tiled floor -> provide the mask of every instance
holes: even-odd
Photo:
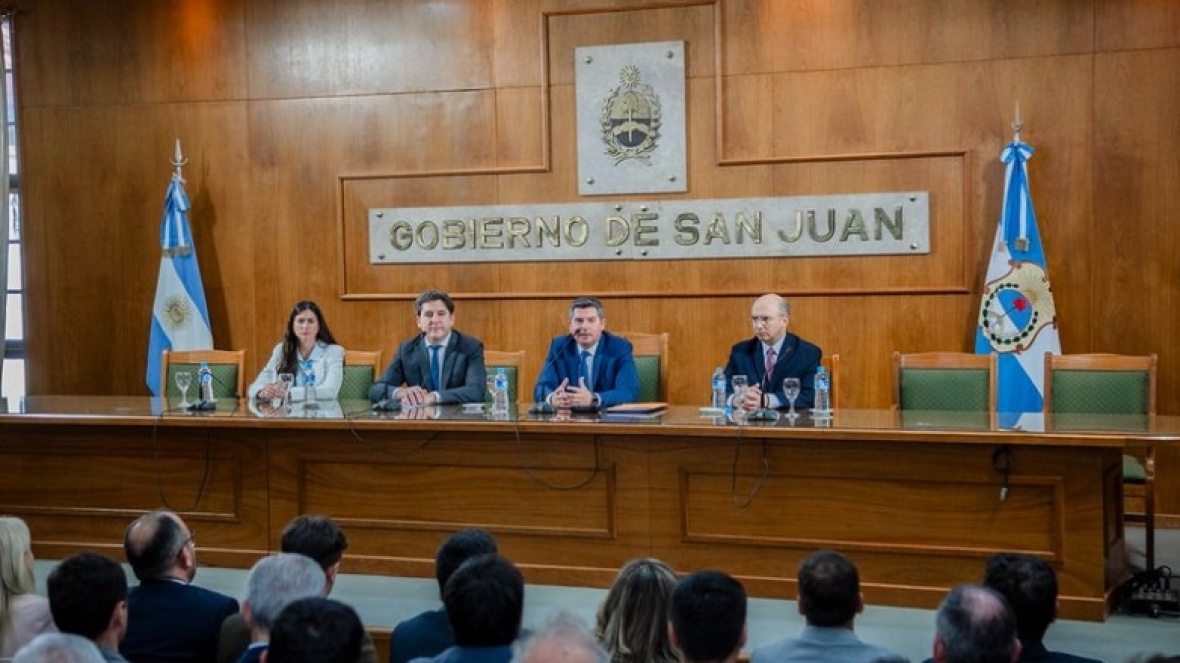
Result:
[[[1046,642],[1050,647],[1112,663],[1123,663],[1140,654],[1164,652],[1180,655],[1180,620],[1173,618],[1154,619],[1117,613],[1103,623],[1063,621],[1051,626]],[[353,605],[367,624],[391,626],[419,612],[439,606],[437,586],[433,579],[413,579],[342,574],[332,596]],[[917,662],[929,658],[935,614],[929,610],[868,606],[855,625],[860,638],[890,648]],[[539,625],[553,613],[564,609],[592,623],[605,590],[531,585],[526,590],[525,626]],[[751,599],[748,615],[749,647],[799,631],[803,623],[793,601]],[[244,594],[246,571],[234,569],[201,568],[195,583],[239,597]],[[1180,530],[1162,531],[1157,539],[1157,554],[1162,563],[1180,569]],[[1133,528],[1128,531],[1131,552],[1129,563],[1142,566],[1142,531]],[[53,565],[52,561],[38,562],[39,588],[44,589],[44,579]]]

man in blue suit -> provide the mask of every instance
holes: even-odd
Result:
[[[584,297],[573,300],[568,309],[570,335],[553,339],[534,389],[535,402],[545,402],[559,408],[584,407],[605,407],[635,401],[638,393],[638,377],[630,341],[605,332],[605,317],[601,303],[594,297]]]
[[[401,344],[385,372],[370,388],[371,402],[394,401],[404,408],[426,405],[485,401],[486,373],[482,341],[454,330],[454,302],[447,293],[431,289],[419,295],[415,302],[417,324],[421,333]]]
[[[125,555],[140,583],[129,591],[127,602],[128,627],[120,648],[122,655],[133,663],[202,663],[216,659],[220,627],[225,618],[239,610],[236,599],[191,584],[197,569],[195,537],[178,515],[168,510],[157,510],[140,517],[129,526],[124,535]]]
[[[734,407],[752,410],[763,407],[778,408],[786,406],[788,402],[783,389],[783,380],[787,377],[800,378],[801,388],[795,406],[810,409],[814,403],[814,377],[822,355],[818,347],[789,332],[789,304],[785,298],[775,294],[767,294],[758,298],[752,306],[750,320],[754,330],[754,337],[736,344],[732,348],[725,371],[727,382],[727,393],[732,396],[732,376],[737,375],[747,376],[750,386],[745,392],[741,403],[733,403]]]

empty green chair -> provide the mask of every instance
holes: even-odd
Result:
[[[343,374],[341,384],[337,397],[339,401],[356,400],[368,400],[370,387],[374,382],[381,367],[381,351],[345,350]]]

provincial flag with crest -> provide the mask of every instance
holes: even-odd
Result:
[[[152,393],[157,396],[167,392],[167,385],[159,384],[163,350],[188,350],[211,349],[213,345],[208,310],[196,254],[188,221],[188,211],[190,204],[183,185],[184,181],[177,172],[173,176],[166,195],[165,209],[160,232],[162,254],[153,309],[147,363],[146,382]]]
[[[1029,188],[1026,163],[1033,153],[1033,148],[1022,141],[1018,132],[1014,141],[1006,146],[1000,157],[1006,168],[1002,210],[989,264],[979,313],[976,340],[976,353],[998,353],[998,398],[997,405],[999,425],[1005,428],[1029,428],[1041,421],[1044,387],[1044,354],[1061,354],[1056,312],[1048,275],[1046,261]]]

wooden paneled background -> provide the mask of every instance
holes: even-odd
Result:
[[[754,295],[775,290],[792,298],[794,331],[843,357],[840,400],[850,408],[889,405],[891,351],[968,350],[1002,191],[1001,149],[1010,139],[1017,101],[1033,148],[1031,180],[1066,352],[1160,353],[1160,411],[1180,415],[1178,208],[1180,199],[1180,3],[1163,0],[905,0],[432,0],[14,0],[27,295],[29,393],[144,393],[145,354],[159,258],[158,230],[175,138],[183,141],[191,216],[218,348],[247,348],[251,364],[260,366],[297,299],[316,299],[345,347],[391,350],[413,331],[412,294],[436,286],[457,296],[457,325],[496,349],[527,349],[525,375],[536,375],[548,337],[565,332],[565,303],[582,292],[605,294],[609,328],[670,332],[672,401],[704,402],[712,367],[724,361],[729,344],[749,335],[748,308]],[[367,264],[365,207],[586,201],[577,195],[573,52],[579,46],[663,40],[686,41],[690,198],[783,196],[909,189],[931,190],[933,252],[925,256],[612,263],[462,264],[432,267]]]

